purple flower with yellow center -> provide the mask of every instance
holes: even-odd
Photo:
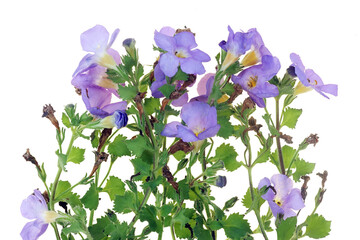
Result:
[[[292,53],[291,52],[290,56],[292,63],[291,67],[293,67],[295,72],[295,74],[299,79],[300,81],[295,88],[294,95],[295,95],[309,91],[313,89],[315,90],[323,96],[329,99],[329,97],[324,93],[328,93],[337,96],[338,90],[338,86],[335,84],[324,84],[320,77],[311,69],[307,69],[306,70],[298,54]]]
[[[160,98],[164,97],[164,96],[159,89],[159,88],[167,83],[165,75],[161,70],[159,64],[157,64],[154,70],[154,76],[155,80],[150,87],[150,89],[152,92],[152,96],[156,98]],[[179,98],[172,101],[171,104],[176,107],[179,107],[184,105],[188,100],[188,93],[184,93],[184,94],[179,97]],[[175,81],[175,85],[176,89],[180,88],[183,82],[184,81]]]
[[[116,29],[111,36],[109,41],[109,33],[106,28],[100,25],[96,25],[96,26],[82,33],[80,38],[82,47],[84,51],[91,52],[85,56],[80,62],[78,67],[75,71],[73,75],[74,76],[91,68],[97,65],[112,69],[116,69],[117,64],[114,58],[114,54],[118,57],[118,53],[114,50],[110,48],[115,40],[119,32],[119,29]]]
[[[231,65],[237,61],[241,55],[245,54],[250,48],[251,46],[254,33],[253,31],[250,31],[246,33],[242,32],[238,32],[234,33],[234,32],[230,26],[228,26],[229,36],[228,34],[228,39],[229,40],[220,42],[219,45],[223,50],[227,52],[227,54],[222,64],[221,69],[222,71],[226,69]]]
[[[34,193],[24,200],[23,201],[20,208],[22,216],[26,218],[34,221],[27,223],[23,228],[20,234],[23,240],[36,240],[45,232],[47,228],[49,223],[55,222],[55,220],[60,216],[54,211],[49,211],[47,204],[43,196],[39,190],[34,190]]]
[[[127,106],[127,101],[123,101],[112,103],[111,104],[112,92],[104,88],[103,88],[96,86],[92,86],[94,87],[89,87],[85,89],[82,89],[81,94],[82,94],[82,98],[88,111],[93,115],[96,117],[100,118],[104,118],[111,115],[116,111],[125,111]]]
[[[301,191],[297,188],[293,188],[293,184],[292,180],[285,175],[280,174],[276,174],[271,177],[271,181],[267,178],[263,178],[260,182],[258,188],[259,190],[265,186],[269,189],[262,197],[263,199],[267,200],[273,214],[276,218],[280,215],[285,219],[289,217],[296,216],[295,210],[299,210],[305,207],[304,202],[301,195]]]
[[[176,137],[180,138],[185,142],[197,142],[216,135],[220,128],[220,126],[217,122],[217,115],[216,108],[211,106],[203,102],[196,101],[185,104],[182,108],[180,116],[187,126],[182,125],[180,122],[172,122],[166,125],[161,134],[161,135],[169,137]]]
[[[261,36],[256,29],[257,28],[253,28],[248,31],[249,34],[252,34],[252,39],[251,48],[250,50],[244,57],[241,61],[241,65],[245,66],[245,67],[254,65],[260,62],[261,62],[262,56],[267,55],[272,55],[268,49],[265,46]]]
[[[192,50],[198,46],[195,40],[194,34],[190,32],[182,32],[175,34],[175,30],[169,27],[164,27],[159,32],[155,31],[154,39],[158,47],[167,52],[160,55],[159,64],[161,70],[165,75],[169,77],[173,77],[178,70],[179,65],[182,71],[188,74],[201,74],[206,73],[202,62],[206,62],[210,61],[210,57],[204,52],[198,49]]]
[[[270,84],[268,81],[272,79],[276,75],[280,68],[280,63],[278,59],[270,55],[266,55],[262,57],[262,63],[248,68],[244,70],[237,76],[233,76],[232,79],[233,82],[241,85],[241,86],[248,94],[255,103],[260,107],[265,107],[265,103],[263,98],[276,97],[279,93],[278,88],[274,85]]]

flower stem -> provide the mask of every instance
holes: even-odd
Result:
[[[248,162],[247,160],[248,166],[247,165],[248,173],[249,183],[251,198],[253,202],[255,199],[255,197],[252,179],[252,153],[251,149],[250,140],[249,143],[247,144],[248,158]],[[259,227],[263,236],[265,240],[269,240],[268,239],[264,226],[264,225],[260,216],[260,210],[257,208],[254,209],[254,210],[257,220],[259,224]]]
[[[278,153],[279,158],[280,168],[282,174],[285,175],[285,169],[283,157],[281,144],[280,141],[280,136],[276,136],[276,141]],[[280,129],[280,121],[279,106],[279,102],[280,98],[279,97],[275,97],[276,105],[276,129],[279,133]]]

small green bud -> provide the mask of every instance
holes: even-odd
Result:
[[[227,201],[226,202],[224,205],[223,211],[224,210],[226,210],[233,207],[238,200],[239,200],[238,197],[234,197],[232,198]]]
[[[123,41],[123,46],[126,50],[129,55],[130,55],[134,60],[136,56],[136,52],[135,43],[136,43],[135,39],[132,38],[128,38]]]

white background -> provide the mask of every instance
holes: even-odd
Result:
[[[49,181],[53,181],[56,171],[56,151],[55,131],[48,121],[41,118],[43,104],[52,103],[60,119],[62,108],[69,103],[77,103],[80,111],[85,109],[70,83],[72,74],[83,55],[79,39],[81,33],[97,24],[102,24],[111,32],[116,28],[120,28],[120,33],[113,47],[124,54],[121,44],[125,38],[132,37],[136,39],[142,63],[152,65],[157,55],[152,49],[154,30],[167,25],[175,28],[190,27],[196,34],[196,39],[200,49],[208,53],[213,60],[205,65],[208,72],[213,72],[215,64],[214,57],[219,50],[217,44],[228,36],[227,25],[238,31],[256,27],[261,34],[268,48],[282,63],[281,76],[290,63],[289,55],[292,51],[300,54],[306,67],[314,69],[322,78],[325,83],[339,84],[339,96],[327,100],[315,92],[303,94],[295,101],[294,107],[304,109],[296,130],[287,132],[294,137],[294,149],[309,133],[319,133],[320,141],[315,148],[311,146],[299,155],[306,160],[317,163],[315,173],[328,169],[329,175],[324,201],[317,211],[332,221],[332,233],[327,239],[358,239],[359,189],[359,123],[358,112],[360,102],[357,95],[359,90],[360,18],[356,1],[213,1],[89,1],[2,1],[0,5],[0,50],[1,112],[0,125],[1,129],[0,160],[1,211],[0,221],[1,239],[20,239],[19,233],[27,220],[22,217],[19,210],[21,202],[36,188],[44,190],[34,168],[21,157],[28,147],[39,162],[45,162]],[[234,173],[227,174],[228,184],[224,189],[215,189],[213,193],[217,198],[217,202],[221,207],[226,199],[236,195],[242,197],[248,186],[245,169],[240,169]],[[79,167],[71,164],[67,167],[70,171],[62,176],[74,183],[90,170],[93,162],[92,155],[89,150],[85,163]],[[125,158],[115,164],[113,173],[127,180],[134,170]],[[312,176],[307,202],[308,210],[302,212],[300,219],[304,220],[305,214],[312,210],[314,195],[321,181],[317,176]],[[277,171],[269,164],[254,169],[254,185],[263,177],[271,177]],[[50,227],[40,239],[55,239]],[[237,148],[241,157],[243,149],[238,141],[230,143]],[[244,209],[238,201],[233,210],[243,213]],[[254,219],[251,212],[248,217],[255,228]],[[108,201],[108,196],[104,193],[102,201]],[[163,239],[171,238],[166,231]],[[226,238],[219,232],[219,240]],[[79,142],[77,146],[88,147]],[[269,234],[272,240],[277,235]]]

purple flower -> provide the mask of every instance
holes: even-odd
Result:
[[[241,85],[255,103],[260,107],[265,107],[265,103],[263,98],[274,97],[279,94],[278,88],[274,85],[267,82],[276,75],[280,68],[280,63],[278,59],[270,55],[266,55],[262,57],[262,63],[248,68],[244,70],[237,76],[233,76],[232,81]]]
[[[196,142],[216,135],[220,128],[220,126],[217,122],[217,115],[216,108],[209,105],[207,103],[195,101],[196,102],[191,102],[184,105],[181,111],[180,118],[185,122],[186,126],[183,125],[179,122],[172,122],[166,125],[161,134],[161,135],[169,137],[176,137],[180,138],[185,142]]]
[[[295,91],[294,93],[295,95],[306,92],[312,89],[316,90],[319,93],[323,96],[329,99],[329,97],[323,93],[328,93],[337,96],[338,90],[338,86],[335,84],[324,84],[320,77],[311,69],[307,69],[306,70],[298,54],[292,53],[290,55],[291,60],[293,64],[290,66],[294,67],[295,73],[297,77],[298,77],[300,81],[296,87],[295,86]]]
[[[257,31],[255,28],[248,30],[248,34],[252,34],[252,38],[251,49],[244,57],[241,62],[241,65],[246,66],[251,66],[256,64],[259,63],[264,55],[272,55],[268,49],[265,46],[261,36]]]
[[[112,92],[104,88],[95,86],[93,87],[89,87],[85,89],[82,89],[81,94],[82,94],[82,98],[88,111],[93,115],[100,118],[104,118],[108,116],[113,115],[114,112],[118,110],[121,111],[125,111],[127,106],[127,102],[125,101],[117,102],[115,103],[111,103]]]
[[[159,64],[157,64],[154,70],[154,74],[155,80],[150,87],[150,89],[152,92],[152,96],[156,98],[161,98],[165,96],[159,91],[159,88],[167,83],[165,75],[161,70]],[[171,102],[172,105],[178,107],[183,106],[188,100],[188,93],[185,93],[182,95],[177,99],[176,99]],[[183,81],[175,81],[175,83],[174,83],[177,89],[179,89],[183,83]]]
[[[252,39],[254,34],[253,30],[250,30],[250,31],[246,33],[242,32],[238,32],[234,33],[234,32],[230,26],[228,26],[229,33],[227,41],[222,41],[219,45],[223,50],[227,52],[227,54],[221,67],[221,70],[225,70],[227,68],[232,64],[238,60],[241,55],[245,54],[246,51],[250,49],[252,43]]]
[[[293,188],[293,184],[292,180],[285,175],[280,174],[276,174],[271,177],[271,183],[268,178],[264,178],[259,182],[258,190],[265,186],[269,188],[266,194],[262,195],[263,199],[267,200],[270,207],[274,216],[278,218],[278,215],[282,215],[284,220],[289,217],[296,216],[296,213],[292,210],[299,210],[305,207],[304,202],[302,198],[300,190],[296,188]]]
[[[116,58],[120,58],[119,54],[114,50],[110,48],[119,33],[119,29],[116,29],[111,36],[109,41],[109,33],[106,28],[100,25],[96,25],[96,26],[88,30],[81,34],[81,43],[83,50],[94,54],[87,54],[80,62],[78,67],[75,71],[73,75],[74,76],[91,68],[97,65],[103,66],[107,68],[116,69],[117,64],[115,59],[113,55],[117,55]]]
[[[119,129],[126,126],[128,121],[128,117],[125,111],[121,110],[116,110],[113,114],[102,119],[99,124],[94,127],[97,128],[95,127],[106,128],[111,128],[115,127]]]
[[[48,210],[47,204],[44,198],[39,190],[34,190],[34,194],[31,195],[22,202],[20,209],[23,216],[24,217],[31,220],[35,219],[35,220],[26,224],[23,228],[20,234],[23,240],[35,240],[39,238],[46,230],[48,226],[48,224],[54,222],[58,216],[56,212]]]
[[[188,74],[201,74],[205,73],[205,69],[201,62],[206,62],[210,61],[210,57],[202,51],[197,49],[191,50],[198,46],[196,45],[194,34],[190,32],[182,32],[175,34],[175,30],[169,27],[164,27],[159,31],[155,31],[154,39],[158,47],[167,52],[160,55],[159,64],[162,71],[165,75],[169,77],[173,77],[178,70],[179,65],[182,71]]]

